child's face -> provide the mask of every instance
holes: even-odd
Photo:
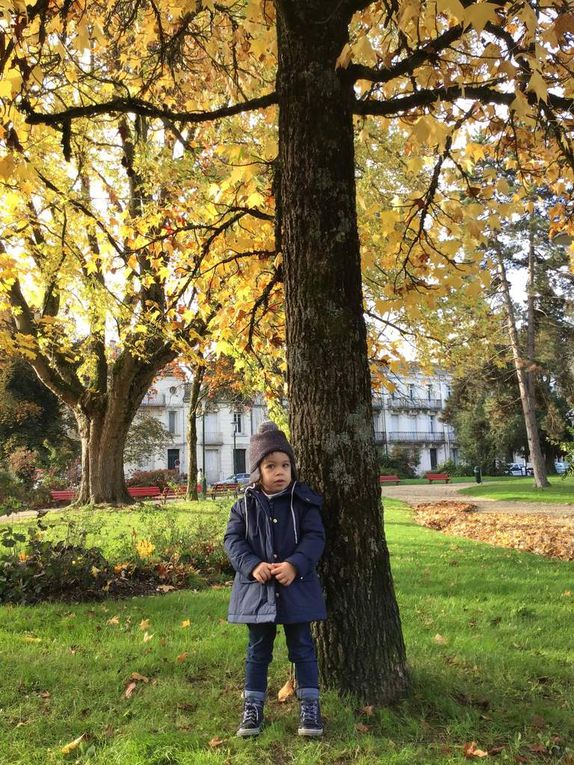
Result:
[[[289,456],[283,452],[277,451],[266,455],[260,464],[261,483],[263,490],[270,494],[279,492],[286,488],[291,482],[291,464]]]

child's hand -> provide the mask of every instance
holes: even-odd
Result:
[[[272,578],[271,565],[266,562],[262,562],[256,566],[252,572],[252,576],[259,582],[263,584],[270,580]]]
[[[287,587],[293,582],[297,574],[295,567],[289,562],[286,561],[281,563],[275,563],[270,565],[270,569],[272,576],[274,576],[279,583]]]

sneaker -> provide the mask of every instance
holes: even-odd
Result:
[[[237,736],[241,737],[254,736],[259,734],[263,726],[264,717],[263,714],[263,705],[252,700],[245,700],[244,704],[243,717],[240,725],[237,731]]]
[[[320,711],[319,699],[300,699],[300,720],[298,730],[298,736],[319,737],[323,735],[323,724]]]

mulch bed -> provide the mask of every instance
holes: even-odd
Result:
[[[568,561],[574,561],[574,519],[555,517],[543,514],[518,514],[479,512],[477,506],[471,503],[445,500],[437,503],[425,503],[414,506],[415,520],[418,524],[435,529],[450,535],[459,536],[484,542],[498,546],[507,547]]]

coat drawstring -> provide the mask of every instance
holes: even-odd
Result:
[[[295,516],[293,504],[293,500],[296,481],[294,481],[291,493],[291,501],[290,506],[293,523],[295,539],[295,544],[298,545],[298,536]]]

